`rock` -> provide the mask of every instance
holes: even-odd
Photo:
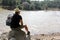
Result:
[[[2,33],[0,37],[0,40],[8,40],[8,32],[4,32],[6,33]]]
[[[31,40],[30,37],[30,35],[25,36],[27,35],[22,31],[18,32],[20,31],[14,31],[16,32],[12,31],[9,31],[11,32],[6,32],[1,34],[0,39],[1,40],[23,40],[28,39],[26,40]],[[20,34],[21,34],[21,35],[20,36]]]

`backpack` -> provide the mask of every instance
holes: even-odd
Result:
[[[6,21],[6,25],[9,26],[10,26],[11,22],[11,21],[13,14],[9,14],[7,17]]]

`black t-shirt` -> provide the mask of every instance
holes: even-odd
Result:
[[[11,28],[16,28],[20,26],[20,24],[19,23],[22,18],[20,15],[16,14],[14,14],[11,20]]]

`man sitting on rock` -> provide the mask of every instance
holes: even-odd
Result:
[[[10,38],[15,38],[15,40],[26,40],[26,33],[20,29],[25,28],[25,31],[26,29],[28,36],[30,32],[28,30],[27,25],[23,25],[23,22],[22,17],[23,16],[19,15],[21,11],[20,12],[19,8],[16,8],[15,10],[15,14],[13,16],[11,20],[11,23],[10,28],[13,30],[9,32],[9,36],[8,40],[12,39]]]

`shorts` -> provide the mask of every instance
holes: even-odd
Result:
[[[10,26],[11,29],[21,29],[25,27],[20,25],[18,26]]]

